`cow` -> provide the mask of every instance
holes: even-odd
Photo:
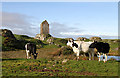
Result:
[[[77,57],[77,61],[79,58],[80,51],[81,52],[90,54],[89,55],[89,60],[91,60],[91,56],[92,56],[94,61],[94,48],[89,48],[89,46],[94,42],[90,42],[78,41],[74,41],[73,39],[69,39],[67,45],[72,47],[73,50]]]
[[[37,54],[36,51],[36,45],[32,43],[27,43],[25,46],[27,57],[27,59],[31,59],[31,53],[33,56],[35,60],[37,57],[38,52]]]
[[[94,41],[94,43],[93,43],[88,47],[91,48],[96,48],[98,53],[99,61],[100,63],[101,52],[103,54],[103,58],[104,64],[107,60],[107,54],[109,53],[110,47],[108,43],[100,42]],[[105,58],[106,58],[106,59],[105,60]]]

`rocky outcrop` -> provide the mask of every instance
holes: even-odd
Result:
[[[37,34],[35,37],[35,39],[38,39],[43,41],[50,37],[53,37],[49,34],[45,35],[46,34]]]
[[[13,34],[10,30],[6,29],[1,29],[0,32],[1,30],[0,34],[3,38],[4,37],[8,38],[6,37],[11,38],[13,38],[11,39],[16,40],[15,36]]]
[[[48,43],[50,44],[54,44],[54,38],[53,37],[49,37],[47,40]]]
[[[7,29],[1,29],[1,33],[0,33],[2,37],[2,50],[14,50],[17,46],[18,48],[17,43],[17,39],[16,39],[11,31]]]
[[[91,37],[90,40],[95,41],[102,41],[101,37]]]
[[[87,40],[87,38],[83,37],[78,37],[77,40],[82,41]]]

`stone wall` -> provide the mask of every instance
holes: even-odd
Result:
[[[40,34],[42,35],[42,34],[46,35],[49,34],[49,25],[47,21],[46,20],[42,22],[41,25],[40,30],[41,30]]]
[[[40,34],[37,34],[35,38],[35,39],[44,40],[50,36],[51,38],[51,35],[49,33],[49,25],[47,21],[46,20],[42,22],[40,26]]]

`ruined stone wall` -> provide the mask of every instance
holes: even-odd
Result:
[[[42,22],[40,26],[40,34],[37,34],[35,38],[35,39],[44,40],[49,36],[49,25],[47,21],[46,20]]]
[[[40,34],[43,35],[44,34],[45,35],[49,34],[49,25],[47,21],[46,20],[42,22],[41,25],[40,30],[41,30]]]

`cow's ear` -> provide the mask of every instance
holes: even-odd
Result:
[[[97,43],[97,41],[95,40],[92,42]]]

